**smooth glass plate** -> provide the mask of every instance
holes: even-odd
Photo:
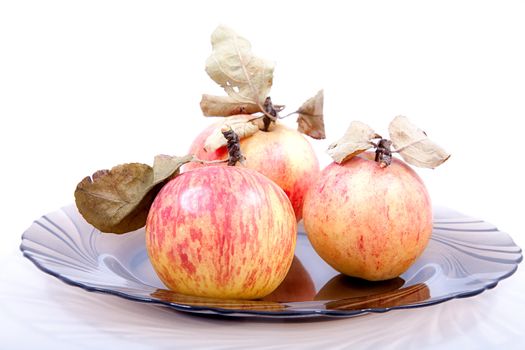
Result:
[[[20,249],[39,269],[71,285],[78,286],[86,290],[111,294],[134,301],[164,305],[180,311],[214,315],[289,318],[328,316],[348,317],[371,312],[384,312],[394,309],[412,308],[430,305],[456,298],[473,296],[496,286],[499,281],[513,274],[522,259],[521,249],[516,245],[508,234],[499,231],[491,224],[465,216],[449,209],[439,208],[434,211],[434,227],[431,240],[423,255],[414,263],[410,269],[398,278],[381,282],[370,282],[341,275],[324,262],[313,250],[305,234],[299,230],[295,257],[290,272],[278,289],[264,299],[251,301],[214,299],[195,297],[175,293],[166,289],[155,273],[148,259],[145,247],[143,229],[123,235],[103,234],[87,223],[80,215],[74,204],[39,218],[24,232]]]

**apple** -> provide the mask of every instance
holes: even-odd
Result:
[[[296,221],[292,207],[285,193],[269,179],[251,169],[229,166],[210,166],[183,173],[167,183],[156,197],[149,211],[146,226],[146,247],[152,265],[162,282],[171,290],[188,295],[217,298],[244,299],[255,299],[264,297],[276,289],[286,276],[293,259],[296,240]]]
[[[332,163],[324,169],[315,185],[311,186],[306,197],[303,210],[305,231],[314,249],[333,268],[346,275],[374,281],[390,279],[401,275],[420,256],[427,245],[432,231],[432,213],[431,202],[425,186],[419,176],[403,161],[394,158],[390,166],[382,168],[375,160],[372,152],[351,158],[342,164]]]
[[[241,150],[246,159],[246,167],[256,170],[269,178],[282,188],[289,198],[298,222],[302,217],[302,209],[305,195],[309,187],[317,178],[320,172],[318,160],[312,147],[306,138],[300,133],[277,122],[268,132],[260,131],[251,136],[241,140],[240,144]],[[228,155],[226,147],[221,148],[214,152],[207,152],[204,147],[207,138],[221,123],[208,126],[194,140],[190,148],[191,153],[204,160],[212,160],[227,159]],[[204,165],[198,163],[190,163],[184,167],[184,172]],[[247,118],[254,118],[250,114]]]

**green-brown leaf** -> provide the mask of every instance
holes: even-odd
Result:
[[[77,208],[86,221],[101,231],[120,234],[133,231],[145,225],[149,209],[155,197],[165,183],[178,174],[180,167],[191,160],[193,156],[189,155],[184,157],[156,156],[153,167],[139,163],[129,163],[116,166],[109,170],[101,170],[96,172],[90,177],[84,178],[77,186],[75,192],[75,200]]]

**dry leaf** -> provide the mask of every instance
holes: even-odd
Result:
[[[228,96],[218,96],[203,94],[201,99],[200,106],[204,116],[208,116],[215,117],[213,116],[226,117],[241,114],[251,114],[261,112],[260,107],[256,104],[250,103],[238,102],[234,99]]]
[[[399,152],[402,157],[406,162],[415,166],[427,168],[435,168],[447,160],[451,155],[428,138],[426,133],[413,124],[405,116],[397,116],[392,121],[389,126],[390,137],[393,143],[396,152]]]
[[[232,117],[226,118],[222,124],[218,125],[216,129],[210,134],[206,140],[204,148],[207,152],[213,152],[222,147],[227,145],[227,141],[223,134],[221,130],[225,126],[231,127],[234,132],[238,135],[239,139],[243,139],[252,135],[259,131],[259,127],[255,123],[248,121],[247,116],[234,116]]]
[[[109,170],[96,171],[92,176],[84,178],[77,186],[75,192],[75,199],[78,210],[86,221],[102,232],[125,233],[141,228],[145,225],[149,209],[157,193],[168,180],[178,173],[180,166],[190,161],[193,156],[189,155],[184,157],[156,157],[154,167],[139,163],[129,163],[116,166]]]
[[[188,155],[183,157],[179,157],[166,155],[158,155],[154,157],[153,170],[154,174],[153,181],[153,185],[163,182],[170,179],[174,176],[178,175],[180,167],[185,164],[189,162],[193,159],[193,155]]]
[[[334,161],[340,164],[354,156],[367,150],[375,146],[372,142],[373,139],[381,138],[381,136],[375,133],[374,130],[364,123],[357,121],[353,121],[343,137],[336,142],[330,145],[327,151],[330,156],[334,159]]]
[[[257,57],[251,52],[251,45],[248,40],[239,36],[231,29],[220,25],[212,34],[211,41],[213,49],[212,53],[206,62],[206,71],[211,78],[224,89],[229,96],[238,102],[261,105],[269,93],[272,84],[274,65],[273,63]]]
[[[299,115],[297,120],[298,124],[298,131],[307,135],[315,139],[325,139],[325,132],[323,116],[323,108],[324,94],[322,89],[316,95],[308,100],[301,106],[297,112]]]

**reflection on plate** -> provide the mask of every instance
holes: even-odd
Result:
[[[296,252],[290,272],[278,289],[261,300],[226,300],[196,297],[179,294],[166,289],[153,270],[146,254],[143,229],[124,235],[102,234],[83,220],[73,204],[39,219],[23,234],[21,250],[37,267],[69,284],[81,287],[86,290],[112,294],[131,300],[164,305],[180,311],[234,316],[274,317],[289,318],[323,316],[335,316],[346,317],[371,312],[383,312],[394,309],[411,308],[435,304],[454,298],[472,296],[497,285],[499,281],[511,275],[522,259],[521,251],[507,234],[497,230],[494,226],[447,209],[437,209],[434,214],[434,229],[430,243],[424,253],[409,270],[398,278],[381,282],[369,282],[344,276],[335,271],[316,255],[301,228],[298,236]]]

